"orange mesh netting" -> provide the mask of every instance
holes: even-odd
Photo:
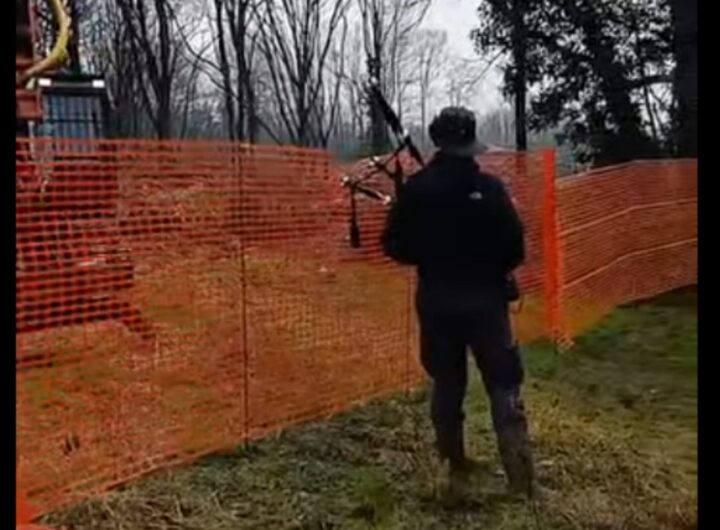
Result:
[[[358,199],[363,247],[352,250],[347,242],[349,199],[340,184],[342,172],[324,151],[218,142],[84,141],[18,140],[16,160],[17,290],[16,360],[18,472],[28,498],[40,513],[78,501],[156,469],[172,466],[310,418],[323,417],[374,397],[407,388],[424,379],[417,357],[412,270],[391,264],[377,244],[387,208],[375,201]],[[678,262],[671,259],[694,248],[687,240],[695,192],[691,162],[635,164],[603,173],[569,179],[556,190],[553,152],[485,155],[481,164],[507,181],[526,226],[528,259],[518,275],[526,298],[516,326],[522,340],[572,335],[577,328],[573,307],[588,303],[596,316],[612,304],[694,280],[692,272],[674,272],[693,265],[688,253]],[[607,260],[616,260],[628,278],[622,292],[608,288],[607,279],[616,277]],[[647,231],[655,251],[642,255],[631,234],[644,238]],[[606,221],[625,230],[615,238],[600,217],[624,212],[625,218]],[[583,225],[591,238],[586,246],[573,228]],[[658,272],[650,284],[646,271]]]
[[[560,279],[559,304],[561,308],[563,334],[569,339],[588,329],[613,308],[628,302],[644,299],[697,282],[697,163],[693,160],[672,160],[668,161],[643,161],[594,171],[561,180],[558,185],[559,243],[562,258],[558,272]]]

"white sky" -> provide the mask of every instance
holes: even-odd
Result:
[[[473,59],[479,57],[475,54],[469,35],[472,29],[478,25],[477,8],[480,0],[433,0],[421,27],[429,29],[446,30],[448,37],[447,45],[450,52],[464,58]],[[472,109],[479,115],[499,106],[504,102],[500,92],[501,76],[497,68],[491,68],[478,88],[478,95]]]

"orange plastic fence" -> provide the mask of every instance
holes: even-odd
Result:
[[[671,160],[667,161],[641,161],[595,171],[561,180],[558,186],[559,244],[561,259],[557,273],[560,277],[558,299],[563,337],[568,341],[593,325],[613,308],[624,303],[644,299],[697,282],[697,164],[695,160]]]
[[[129,141],[64,141],[36,139],[17,142],[17,321],[16,342],[18,471],[24,491],[39,514],[89,497],[156,469],[172,466],[303,421],[335,413],[361,401],[413,386],[424,378],[417,361],[412,272],[388,262],[377,244],[386,208],[372,200],[359,201],[363,248],[353,251],[347,243],[349,202],[340,182],[343,171],[322,151],[224,143]],[[527,229],[528,261],[518,274],[526,299],[517,325],[521,339],[570,337],[577,328],[571,314],[578,302],[598,303],[593,315],[629,297],[693,281],[694,275],[657,271],[666,280],[640,284],[661,253],[664,257],[659,266],[677,269],[693,264],[689,256],[678,266],[660,251],[628,268],[632,290],[616,291],[592,279],[616,276],[609,268],[588,270],[637,251],[631,234],[663,230],[658,246],[687,239],[692,208],[694,166],[689,162],[631,165],[606,173],[573,178],[556,188],[553,152],[495,155],[483,157],[481,164],[507,181]],[[606,228],[585,251],[574,227],[586,224],[589,235],[609,212],[634,211],[636,198],[648,212],[616,241]],[[669,205],[653,216],[652,203],[683,203],[672,224]],[[627,196],[622,206],[608,198]]]

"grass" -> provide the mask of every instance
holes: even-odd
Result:
[[[47,517],[46,522],[58,529],[77,530],[193,529],[202,530],[272,529],[320,530],[327,529],[524,529],[536,527],[528,505],[504,496],[482,383],[475,376],[467,400],[469,450],[485,464],[486,472],[478,474],[463,498],[451,504],[438,492],[437,469],[431,451],[431,432],[427,414],[427,390],[375,402],[322,423],[307,424],[225,454],[205,458],[194,465],[154,475],[122,489]],[[572,353],[558,357],[549,346],[540,343],[525,349],[528,372],[526,399],[531,418],[539,478],[547,493],[539,514],[543,529],[628,529],[679,530],[697,528],[696,377],[696,297],[691,293],[648,302],[617,310],[592,331],[579,339]]]

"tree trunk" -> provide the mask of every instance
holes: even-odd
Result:
[[[251,143],[255,143],[259,137],[260,128],[257,113],[257,104],[255,94],[255,88],[252,84],[252,79],[250,73],[248,72],[245,77],[246,78],[245,82],[247,95],[247,107],[248,139]]]
[[[525,23],[523,9],[520,4],[525,0],[514,0],[513,5],[514,19],[513,28],[512,45],[513,49],[512,54],[515,67],[515,73],[513,81],[513,92],[515,96],[515,142],[517,151],[527,151],[527,131],[526,108],[527,91],[526,72],[526,56]]]
[[[215,21],[218,38],[218,52],[223,85],[224,99],[228,136],[230,140],[235,140],[235,116],[232,93],[231,82],[231,77],[226,45],[225,30],[223,18],[223,0],[215,0]]]
[[[697,0],[672,0],[671,5],[674,24],[674,50],[676,62],[676,68],[673,88],[677,105],[675,120],[677,139],[677,155],[684,157],[697,157],[698,115],[697,40]]]
[[[82,71],[79,48],[80,38],[79,16],[80,14],[77,8],[77,0],[67,0],[67,4],[68,12],[71,18],[71,27],[72,35],[68,45],[69,63],[69,67],[72,72],[79,75]]]
[[[157,133],[159,139],[167,139],[171,137],[172,118],[171,101],[172,81],[170,60],[171,62],[170,23],[167,11],[166,0],[155,0],[155,6],[159,29],[160,61],[160,84],[158,92]]]
[[[237,114],[236,135],[237,140],[241,141],[245,141],[247,137],[247,103],[246,98],[248,89],[250,84],[248,78],[249,74],[246,59],[247,5],[246,3],[241,2],[235,6],[237,11],[235,20],[230,22],[233,26],[232,34],[235,51],[238,80],[236,107]]]

